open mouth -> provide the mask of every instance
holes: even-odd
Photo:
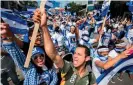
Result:
[[[78,64],[78,60],[77,59],[73,59],[73,64],[76,65]]]
[[[37,63],[40,65],[44,65],[44,63],[45,62],[41,61]]]

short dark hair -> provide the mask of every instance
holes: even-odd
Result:
[[[85,54],[86,56],[90,56],[90,47],[89,49],[86,45],[82,45],[80,44],[76,47],[80,47],[85,48]]]
[[[73,25],[71,25],[70,28],[72,27],[77,28]]]
[[[124,43],[124,40],[122,40],[118,39],[115,43],[115,44]]]
[[[128,21],[131,21],[132,17],[131,13],[130,15],[129,13],[126,17]]]
[[[96,49],[105,48],[109,48],[107,46],[101,45],[103,46],[100,46]]]

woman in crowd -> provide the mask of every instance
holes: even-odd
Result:
[[[1,26],[1,35],[4,36],[2,40],[2,46],[11,56],[15,63],[22,71],[25,78],[24,83],[24,85],[56,85],[58,79],[56,74],[56,70],[53,68],[53,64],[50,63],[52,62],[48,62],[50,61],[46,59],[48,59],[46,55],[43,50],[39,47],[35,47],[32,52],[32,59],[29,67],[27,68],[24,67],[24,64],[26,57],[19,47],[16,44],[13,38],[9,37],[6,33],[5,29],[7,29],[6,26]]]

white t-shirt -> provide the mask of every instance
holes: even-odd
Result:
[[[57,45],[59,46],[63,46],[64,42],[64,38],[62,34],[55,32],[52,37],[52,40],[53,38],[56,42],[57,40]]]
[[[118,56],[118,54],[115,50],[111,50],[108,55],[109,57],[114,58],[117,56]]]
[[[71,48],[71,46],[74,47],[76,46],[76,35],[71,33],[71,32],[67,34],[67,38]]]
[[[96,41],[96,39],[91,39],[89,38],[89,32],[87,30],[82,31],[82,30],[79,30],[80,40],[79,43],[82,44],[82,45],[86,43],[93,44]],[[88,35],[88,36],[83,36],[85,34],[85,35]],[[88,42],[85,42],[85,41],[88,41]],[[83,40],[83,39],[85,39]],[[84,40],[86,40],[84,41]]]
[[[82,36],[80,37],[87,41],[89,41],[89,32],[87,30],[83,30],[85,31],[82,31]]]
[[[100,73],[104,71],[105,70],[99,67],[94,63],[97,61],[101,61],[101,60],[97,57],[95,57],[92,61],[92,70],[97,80],[97,78],[102,74]],[[102,62],[106,63],[104,62],[107,62],[107,60],[106,61],[102,61]]]
[[[129,30],[127,34],[127,38],[130,44],[131,43],[132,45],[133,41],[133,29],[129,29]]]
[[[64,30],[65,29],[65,25],[61,24],[60,27],[61,30]]]

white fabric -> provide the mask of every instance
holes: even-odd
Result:
[[[118,54],[115,50],[111,50],[108,55],[109,57],[114,58],[117,56],[118,56]]]
[[[83,30],[80,30],[79,28],[79,38],[82,38]]]
[[[95,43],[96,39],[90,39],[89,42],[91,44]]]
[[[106,62],[108,61],[102,61],[97,57],[95,57],[92,61],[92,71],[94,74],[97,80],[97,78],[101,75],[100,71],[101,72],[104,70],[102,68],[98,67],[95,63],[96,61],[100,61],[105,63]]]
[[[76,23],[74,22],[68,22],[68,25],[71,26],[73,25],[76,26]]]
[[[98,49],[98,52],[109,51],[109,49],[107,48],[102,48]]]
[[[121,47],[128,45],[124,42],[122,43],[116,44],[116,46],[123,46]]]
[[[74,46],[75,48],[76,44],[76,35],[71,33],[68,33],[67,36],[67,38],[69,42],[70,46]]]
[[[63,30],[65,29],[65,25],[61,24],[60,29]]]
[[[131,43],[132,45],[133,41],[130,39],[133,38],[133,29],[129,29],[127,36],[129,43]]]
[[[81,39],[79,42],[79,44],[83,45],[84,43],[85,42]]]
[[[58,46],[62,46],[64,43],[63,39],[63,35],[55,32],[55,34],[53,34],[52,38],[55,40],[57,40]]]
[[[81,37],[87,41],[89,41],[89,36],[83,36]],[[90,35],[88,34],[90,33],[86,30],[84,30],[82,34]]]

